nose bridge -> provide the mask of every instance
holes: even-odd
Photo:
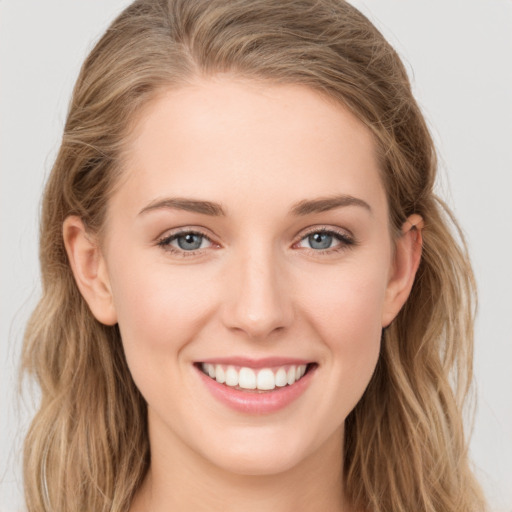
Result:
[[[229,328],[244,331],[249,337],[263,339],[275,331],[286,327],[290,324],[292,317],[292,310],[291,297],[286,282],[286,275],[279,257],[279,252],[269,243],[257,242],[253,242],[235,251],[231,263],[227,287],[229,294],[225,309],[225,323]]]

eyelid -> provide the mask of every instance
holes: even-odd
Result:
[[[195,234],[200,235],[212,241],[215,237],[210,231],[210,230],[202,226],[198,225],[185,225],[167,229],[155,238],[155,242],[157,242],[176,236],[187,234]]]
[[[352,233],[346,229],[335,227],[322,225],[318,225],[307,228],[305,232],[301,234],[299,240],[301,240],[306,237],[314,233],[319,233],[317,232],[335,234],[342,237],[349,239],[355,239]]]

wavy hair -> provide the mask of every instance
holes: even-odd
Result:
[[[137,0],[119,15],[93,49],[83,65],[73,93],[60,149],[44,192],[40,232],[40,253],[43,293],[25,331],[22,370],[35,379],[41,390],[41,404],[27,435],[24,450],[24,482],[28,512],[126,511],[150,464],[145,401],[134,384],[124,357],[118,327],[103,326],[94,318],[76,286],[64,248],[62,227],[65,217],[78,214],[93,233],[101,230],[108,201],[121,173],[121,157],[130,131],[143,107],[165,89],[184,86],[198,78],[224,73],[274,84],[301,84],[345,106],[373,132],[390,210],[390,223],[396,234],[407,217],[415,212],[424,218],[422,259],[410,297],[392,324],[383,333],[381,353],[375,372],[362,398],[346,420],[344,453],[345,491],[354,508],[371,512],[475,512],[485,510],[483,497],[470,469],[463,425],[463,405],[472,379],[472,348],[475,301],[474,280],[461,232],[446,205],[435,195],[436,153],[426,123],[413,97],[407,74],[395,51],[366,17],[344,0]]]

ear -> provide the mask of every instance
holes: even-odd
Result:
[[[382,318],[382,327],[388,326],[396,316],[406,301],[409,295],[413,285],[416,273],[420,263],[422,251],[422,230],[424,225],[422,217],[416,214],[412,214],[403,224],[400,237],[396,243],[394,259],[392,264],[390,276],[386,291],[386,295]]]
[[[67,254],[76,283],[83,297],[89,306],[93,314],[98,321],[106,325],[113,325],[117,323],[117,316],[114,305],[110,282],[105,261],[97,241],[86,229],[82,220],[77,216],[68,216],[63,223],[63,238]]]

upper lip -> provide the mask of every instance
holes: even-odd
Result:
[[[255,359],[255,358],[233,356],[231,357],[224,357],[208,358],[197,362],[199,363],[218,364],[253,368],[257,369],[260,368],[280,366],[291,365],[306,365],[313,362],[313,361],[300,358],[284,357],[268,357]]]

